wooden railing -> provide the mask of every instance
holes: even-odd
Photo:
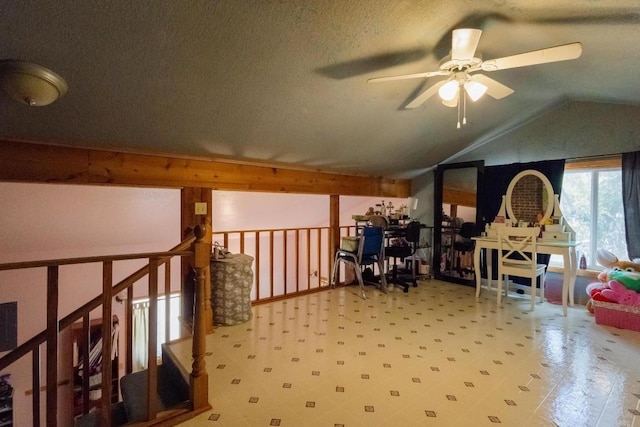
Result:
[[[210,289],[205,289],[211,246],[192,236],[167,252],[66,259],[0,264],[0,271],[33,268],[47,268],[47,329],[37,334],[0,359],[0,371],[28,354],[32,353],[32,390],[40,390],[40,347],[46,343],[46,424],[56,426],[57,393],[58,333],[82,320],[83,335],[89,328],[89,313],[102,306],[102,319],[110,319],[112,315],[112,299],[125,290],[128,302],[133,300],[133,283],[149,275],[149,349],[155,349],[157,341],[156,303],[158,294],[158,269],[164,265],[164,294],[168,295],[171,289],[170,258],[177,256],[193,257],[196,282],[193,323],[187,320],[193,331],[193,362],[190,377],[191,403],[194,410],[208,407],[208,377],[204,364],[205,336],[212,323]],[[213,240],[234,253],[244,253],[254,257],[254,281],[252,302],[263,302],[320,290],[329,286],[334,251],[329,244],[329,227],[310,227],[212,232]],[[96,297],[62,318],[58,319],[58,270],[61,265],[103,263],[103,294]],[[102,395],[100,405],[103,425],[110,425],[111,381],[105,377],[111,373],[110,358],[106,356],[102,370]],[[113,262],[147,258],[148,264],[112,286]],[[126,373],[132,372],[132,311],[128,303],[126,312]],[[40,424],[40,393],[32,393],[33,426]],[[149,356],[149,390],[155,390],[157,360]],[[152,399],[146,403],[149,419],[153,419],[158,411]],[[111,322],[102,322],[102,337],[111,336]],[[340,236],[352,235],[355,230],[353,226],[340,226]],[[111,352],[109,340],[103,340],[103,355]],[[166,310],[165,326],[169,325],[170,310]],[[203,233],[202,228],[196,227],[194,234]],[[85,398],[84,406],[86,411],[87,403]],[[83,397],[88,395],[85,389]]]
[[[254,283],[252,289],[252,302],[259,303],[323,289],[329,286],[334,252],[329,243],[329,227],[308,227],[306,228],[289,228],[223,231],[213,231],[212,239],[232,253],[243,253],[253,257]],[[340,235],[350,235],[354,230],[354,226],[341,226]]]
[[[38,261],[0,264],[0,271],[37,268],[47,268],[47,288],[46,329],[32,337],[0,359],[0,372],[28,354],[32,354],[32,394],[33,426],[39,426],[41,417],[40,410],[40,348],[46,344],[46,426],[56,426],[58,409],[58,383],[59,333],[79,320],[83,321],[83,333],[89,330],[89,315],[92,310],[102,307],[102,319],[112,319],[112,301],[117,294],[127,290],[130,302],[133,296],[132,285],[145,276],[149,275],[149,337],[148,342],[149,354],[155,354],[157,331],[158,268],[162,265],[170,266],[168,262],[172,257],[192,257],[196,278],[195,301],[193,317],[193,362],[189,380],[191,411],[208,409],[208,376],[205,368],[204,355],[206,351],[206,333],[212,318],[209,293],[205,289],[205,279],[209,270],[210,245],[204,242],[205,230],[201,225],[194,229],[194,234],[169,251],[165,252]],[[102,293],[60,320],[59,316],[59,266],[88,263],[102,263]],[[102,392],[100,406],[101,425],[111,426],[111,357],[103,357],[102,376]],[[148,259],[148,264],[113,286],[113,262],[135,259]],[[156,395],[157,359],[149,356],[148,371],[147,397]],[[132,335],[129,325],[126,333],[127,347],[127,373],[131,371]],[[148,420],[154,420],[158,412],[153,398],[148,398],[146,403]],[[112,337],[112,323],[105,320],[102,324],[102,337]],[[111,339],[102,339],[102,354],[111,355]],[[165,294],[170,290],[170,276],[165,269]],[[82,352],[86,358],[83,362],[85,367],[89,366],[88,352],[85,348]],[[129,309],[127,324],[131,325],[131,313]],[[84,375],[89,376],[88,369],[84,369]],[[35,306],[27,310],[38,310]],[[83,383],[88,387],[86,378]]]

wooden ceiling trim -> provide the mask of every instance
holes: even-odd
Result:
[[[65,147],[4,140],[0,142],[0,181],[109,185],[140,186],[178,188],[187,187],[208,187],[218,190],[350,195],[393,197],[410,197],[410,181],[340,174],[237,163],[178,158]]]

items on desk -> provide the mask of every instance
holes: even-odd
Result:
[[[587,269],[587,265],[586,258],[584,253],[582,253],[580,259],[579,263],[579,267],[581,270],[585,270]]]

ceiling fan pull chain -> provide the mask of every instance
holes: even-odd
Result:
[[[466,125],[466,112],[467,98],[466,89],[464,92],[463,99],[464,97],[463,114],[463,125]]]
[[[457,129],[460,129],[461,125],[460,116],[461,118],[461,107],[462,109],[461,103],[463,102],[464,98],[462,94],[462,87],[460,87],[460,89],[457,94],[458,98],[457,109]]]

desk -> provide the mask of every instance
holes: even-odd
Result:
[[[539,239],[537,245],[537,252],[543,254],[553,254],[562,255],[564,267],[563,278],[562,298],[563,314],[567,316],[567,302],[570,306],[574,306],[574,291],[577,267],[576,250],[576,242],[551,241]],[[486,251],[487,279],[490,288],[492,281],[492,256],[493,250],[499,250],[499,244],[497,238],[485,237],[474,237],[475,242],[474,257],[474,264],[476,280],[476,298],[480,295],[481,284],[480,253],[484,248]]]

